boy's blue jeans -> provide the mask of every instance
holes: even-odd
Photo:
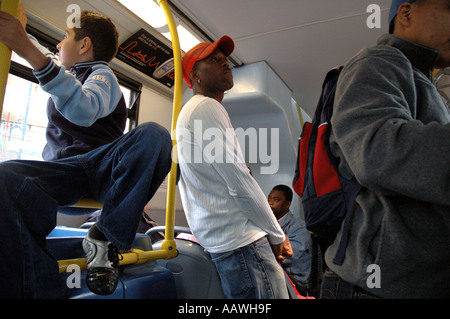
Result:
[[[210,253],[221,278],[222,288],[227,299],[285,299],[289,298],[284,273],[282,268],[278,263],[274,255],[270,245],[266,237],[263,237],[248,245],[232,251],[223,253]]]
[[[154,194],[170,170],[172,142],[169,131],[155,123],[145,123],[107,145],[98,148],[88,153],[50,162],[28,161],[11,161],[0,163],[0,297],[23,297],[27,298],[60,296],[60,287],[57,262],[46,248],[46,237],[56,225],[56,215],[58,207],[73,204],[85,197],[91,197],[103,203],[103,211],[97,226],[115,246],[121,249],[129,249],[134,239],[139,219],[145,205]]]

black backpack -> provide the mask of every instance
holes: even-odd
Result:
[[[338,251],[333,261],[336,264],[341,265],[344,259],[350,215],[355,199],[361,188],[354,178],[350,181],[341,176],[338,170],[338,160],[330,153],[329,140],[331,125],[330,120],[332,115],[335,92],[338,79],[342,66],[328,71],[322,87],[322,92],[312,122],[305,122],[299,141],[298,155],[293,184],[294,191],[301,197],[307,229],[319,236],[334,240],[338,231],[343,227],[343,233]]]

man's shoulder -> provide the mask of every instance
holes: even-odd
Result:
[[[293,213],[289,211],[283,218],[283,221],[286,226],[290,225],[288,226],[299,228],[305,227],[305,224],[297,217],[292,214]]]
[[[363,65],[367,65],[371,67],[377,67],[377,65],[381,65],[390,64],[399,65],[410,64],[409,60],[401,50],[390,43],[393,41],[389,41],[392,35],[383,35],[378,39],[377,44],[370,47],[367,47],[362,49],[345,63],[344,70],[356,65],[358,66]]]
[[[377,45],[371,47],[365,48],[361,50],[346,63],[347,67],[351,65],[362,63],[379,63],[383,61],[409,62],[408,61],[404,54],[398,49],[394,47],[387,45]]]

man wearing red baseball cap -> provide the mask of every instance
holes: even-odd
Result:
[[[176,131],[179,163],[181,171],[179,186],[181,198],[188,223],[195,238],[211,255],[222,281],[222,288],[227,298],[288,298],[284,274],[279,262],[292,255],[290,244],[273,214],[262,190],[250,174],[229,117],[221,103],[225,92],[233,87],[233,77],[227,57],[233,52],[234,42],[230,37],[224,36],[213,43],[200,43],[185,54],[183,61],[183,72],[185,80],[193,89],[194,95],[184,106],[179,115]]]
[[[190,50],[184,55],[182,63],[183,67],[183,77],[191,89],[192,87],[191,81],[189,75],[197,61],[203,60],[211,55],[216,49],[220,49],[227,58],[234,50],[234,42],[230,37],[225,35],[215,42],[211,43],[204,42],[200,43]]]

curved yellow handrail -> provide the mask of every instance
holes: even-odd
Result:
[[[162,249],[164,249],[165,245],[175,247],[174,236],[175,208],[176,185],[177,165],[177,149],[175,132],[178,116],[181,110],[182,101],[183,85],[181,48],[176,25],[169,7],[166,0],[158,0],[164,12],[169,28],[172,40],[172,46],[174,58],[175,77],[173,106],[171,131],[173,148],[172,151],[172,166],[168,178],[168,189],[166,206],[166,222],[165,241],[162,245]]]
[[[11,49],[2,42],[0,42],[0,118],[2,113],[3,107],[3,103],[5,92],[7,79],[9,71],[11,58]],[[2,0],[0,10],[4,11],[16,17],[18,14],[20,0]]]
[[[101,209],[103,208],[103,204],[91,198],[83,198],[75,204],[69,207],[84,208],[90,208]]]
[[[172,162],[172,166],[168,176],[168,186],[166,208],[166,222],[165,239],[162,244],[160,250],[154,251],[150,251],[132,250],[126,253],[122,253],[123,258],[120,262],[120,266],[130,264],[141,263],[152,260],[163,259],[170,259],[177,256],[177,252],[174,237],[175,206],[176,186],[177,163],[176,138],[174,135],[177,120],[181,109],[183,82],[182,71],[181,48],[175,22],[166,0],[158,0],[160,5],[164,12],[168,24],[172,39],[172,46],[174,58],[175,70],[174,98],[173,102],[172,125],[172,137],[173,149],[172,154],[173,158]],[[86,269],[86,258],[76,259],[62,260],[58,261],[60,273],[66,272],[68,265],[76,264],[82,269]]]

